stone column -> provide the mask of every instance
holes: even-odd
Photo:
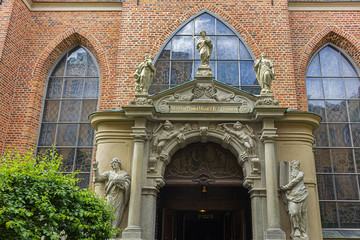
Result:
[[[285,240],[286,238],[285,232],[281,230],[280,225],[280,220],[279,199],[278,194],[277,171],[277,164],[275,150],[276,152],[275,145],[276,129],[274,126],[274,119],[265,118],[263,121],[263,127],[261,139],[264,143],[265,155],[265,166],[266,188],[267,217],[268,227],[265,233],[265,240],[272,239]]]
[[[143,173],[142,175],[143,156],[145,144],[146,134],[146,118],[136,118],[135,121],[135,125],[132,129],[134,130],[132,135],[133,139],[133,150],[132,163],[131,178],[132,176],[131,187],[129,205],[128,226],[122,234],[122,239],[142,239],[141,222],[141,202],[142,180]]]
[[[146,239],[151,240],[155,239],[156,209],[156,205],[157,195],[159,191],[156,187],[146,186],[147,187],[143,187],[142,191],[143,197],[142,195],[143,202],[142,213],[143,239]]]

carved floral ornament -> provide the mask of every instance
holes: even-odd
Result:
[[[161,169],[158,168],[158,163],[163,162],[162,166],[169,164],[169,156],[174,149],[182,148],[196,139],[196,142],[207,142],[211,139],[215,139],[219,144],[228,149],[231,144],[238,153],[238,157],[237,162],[243,169],[244,176],[259,175],[260,167],[259,160],[256,156],[257,139],[254,132],[253,128],[246,124],[243,124],[239,122],[225,123],[214,123],[214,122],[206,124],[198,123],[173,123],[168,120],[159,124],[154,127],[153,134],[150,140],[151,148],[149,167],[148,172],[156,172],[161,171],[164,175],[165,168]],[[186,166],[182,166],[178,169],[186,169]],[[247,183],[251,186],[251,181]],[[192,168],[188,168],[189,172]],[[196,174],[200,174],[200,172],[196,172]],[[174,172],[173,172],[173,174],[179,174]]]
[[[160,98],[161,99],[154,100],[154,105],[157,111],[166,113],[169,112],[218,112],[247,113],[252,112],[253,108],[253,104],[245,97],[235,93],[235,92],[215,86],[214,81],[209,82],[199,82],[190,88],[179,90],[173,93]]]

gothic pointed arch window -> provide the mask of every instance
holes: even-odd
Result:
[[[155,66],[157,70],[154,80],[149,90],[150,95],[176,86],[191,80],[196,76],[197,69],[201,65],[199,53],[196,49],[196,38],[201,30],[205,30],[207,34],[211,39],[214,47],[210,60],[210,66],[215,79],[253,94],[259,94],[260,90],[253,67],[253,63],[255,58],[247,44],[237,32],[229,25],[224,21],[215,15],[208,12],[203,12],[191,18],[175,31],[171,38],[167,40],[162,49],[155,60],[156,62]]]
[[[357,67],[351,60],[346,53],[332,44],[328,44],[318,51],[311,60],[306,73],[306,86],[309,111],[316,113],[321,116],[323,120],[318,130],[314,133],[316,146],[315,155],[317,177],[322,223],[324,231],[324,237],[326,237],[330,230],[360,229],[360,196],[359,192],[360,168],[360,87],[359,72]]]
[[[83,188],[89,186],[90,180],[90,174],[94,148],[93,150],[94,131],[88,120],[88,115],[97,109],[99,90],[99,71],[96,60],[88,50],[81,46],[77,46],[60,58],[49,75],[46,89],[39,134],[37,144],[37,152],[56,151],[63,156],[63,160],[62,169],[65,174],[80,171],[77,177],[81,179],[79,186]]]

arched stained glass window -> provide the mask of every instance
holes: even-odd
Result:
[[[204,13],[193,18],[178,30],[172,38],[166,43],[161,52],[157,57],[155,65],[157,72],[149,93],[153,94],[192,80],[196,76],[197,68],[201,65],[199,53],[196,49],[196,40],[193,36],[199,36],[200,30],[205,30],[207,34],[212,40],[214,48],[210,60],[210,66],[215,79],[222,82],[242,89],[253,94],[259,94],[260,91],[253,67],[254,57],[247,46],[238,33],[237,33],[217,18],[207,13]]]
[[[351,63],[343,51],[329,44],[320,50],[313,58],[308,67],[306,75],[306,84],[308,104],[309,111],[316,113],[322,117],[323,121],[320,125],[319,129],[315,132],[315,141],[316,145],[315,156],[322,225],[324,229],[331,229],[360,228],[360,196],[359,192],[360,162],[360,83],[358,71],[354,64]]]
[[[37,146],[37,152],[43,152],[49,149],[53,151],[55,147],[59,154],[63,155],[63,161],[62,170],[66,173],[71,173],[79,170],[81,172],[77,176],[82,179],[79,183],[80,187],[87,187],[90,182],[90,175],[93,152],[93,147],[94,131],[88,120],[88,115],[97,109],[99,89],[99,72],[97,64],[94,58],[87,50],[82,47],[78,46],[63,56],[53,69],[48,80],[47,87],[43,109],[40,129]]]

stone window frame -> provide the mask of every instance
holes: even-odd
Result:
[[[99,65],[96,58],[91,52],[91,51],[81,44],[75,44],[64,51],[56,60],[52,65],[47,75],[45,84],[40,116],[39,120],[39,124],[37,136],[35,154],[38,155],[40,148],[47,149],[52,149],[52,153],[57,146],[41,146],[39,145],[43,121],[48,90],[50,79],[57,66],[60,64],[64,57],[74,50],[81,48],[85,50],[88,55],[87,56],[91,57],[96,68],[98,75],[97,77],[83,77],[86,78],[98,78],[98,89],[97,96],[96,109],[98,109],[100,101],[101,79],[101,73]],[[64,174],[67,174],[76,172],[75,166],[76,160],[77,149],[80,148],[89,149],[91,153],[91,162],[89,171],[81,171],[75,176],[81,179],[77,185],[81,188],[85,188],[90,186],[91,182],[91,174],[92,164],[95,152],[94,144],[95,136],[95,131],[96,130],[92,129],[93,133],[92,144],[88,146],[81,146],[78,144],[80,128],[80,124],[84,124],[84,122],[80,120],[73,123],[78,125],[76,140],[76,144],[70,147],[76,148],[75,149],[72,171],[64,171]],[[95,98],[78,98],[77,100],[83,101],[84,100],[95,100]],[[59,115],[56,122],[57,125],[59,122]],[[56,134],[54,137],[54,143],[56,140]],[[60,116],[60,106],[58,112]],[[56,128],[56,132],[58,131],[58,127],[54,127]],[[65,65],[66,67],[67,60],[65,60]],[[66,68],[65,66],[64,73],[65,75]],[[62,101],[62,97],[58,101]],[[71,148],[67,146],[63,148]],[[86,123],[90,124],[88,120]]]

